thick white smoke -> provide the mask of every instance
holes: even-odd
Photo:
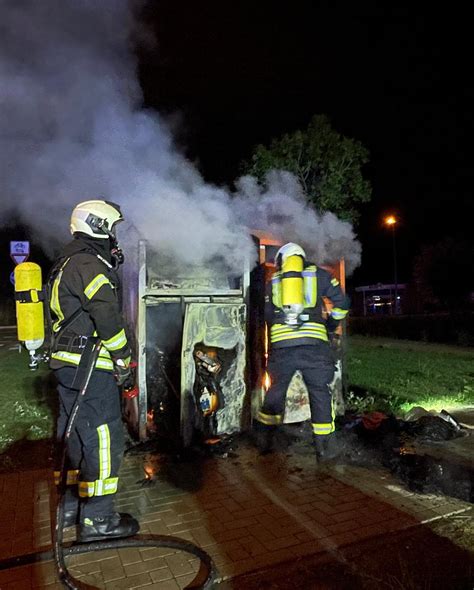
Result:
[[[218,253],[232,265],[239,265],[242,256],[254,256],[252,242],[245,226],[272,231],[287,241],[299,241],[323,263],[345,255],[350,271],[360,262],[360,247],[349,224],[341,222],[330,214],[320,218],[306,206],[297,182],[288,173],[269,176],[267,188],[262,191],[251,178],[239,179],[236,193],[206,184],[197,171],[175,148],[168,128],[158,115],[140,108],[142,97],[135,70],[136,64],[130,49],[130,33],[134,25],[127,0],[0,0],[0,192],[0,222],[6,222],[13,212],[36,230],[43,247],[51,251],[68,238],[68,220],[72,208],[77,202],[100,196],[121,204],[129,225],[127,235],[149,239],[155,248],[189,264],[201,264]]]
[[[294,175],[288,172],[274,171],[267,174],[264,190],[259,186],[255,178],[248,176],[240,178],[236,184],[238,192],[233,203],[236,214],[248,227],[255,229],[262,228],[284,242],[293,241],[303,246],[308,256],[314,261],[320,264],[326,264],[345,258],[347,271],[351,273],[360,263],[361,253],[361,244],[357,241],[351,224],[340,220],[332,213],[318,214],[308,204],[301,186]]]

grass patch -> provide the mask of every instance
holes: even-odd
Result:
[[[28,356],[27,351],[9,350],[7,346],[0,348],[0,405],[2,409],[0,427],[0,452],[4,452],[9,446],[21,440],[38,440],[52,437],[55,412],[56,397],[49,369],[44,365],[34,372],[30,371],[28,367]]]
[[[349,391],[347,398],[348,406],[364,411],[375,409],[407,412],[411,407],[421,406],[429,410],[454,409],[459,406],[474,405],[474,350],[445,345],[427,344],[418,342],[353,336],[348,339],[347,364]]]
[[[420,405],[429,410],[454,409],[459,406],[474,405],[474,350],[445,345],[425,344],[419,342],[352,336],[348,339],[347,364],[349,388],[346,400],[348,407],[361,411],[377,410],[398,412],[407,412],[412,406]],[[0,406],[2,410],[2,419],[0,425],[0,452],[4,452],[9,446],[21,440],[35,440],[46,439],[52,437],[57,397],[49,369],[43,364],[36,373],[28,370],[28,353],[0,347]]]

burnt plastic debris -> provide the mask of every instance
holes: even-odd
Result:
[[[214,352],[212,357],[211,354],[206,354],[200,350],[196,350],[194,354],[196,358],[196,365],[203,368],[208,372],[212,374],[218,374],[221,369],[221,363],[217,360],[217,356]]]
[[[436,413],[432,411],[430,412],[420,406],[415,406],[409,410],[405,416],[405,421],[413,422],[424,416],[436,416],[444,420],[452,425],[457,431],[461,431],[462,427],[457,419],[444,409],[440,413]]]
[[[426,449],[431,445],[438,445],[467,434],[456,419],[444,409],[438,416],[418,407],[416,412],[412,412],[408,420],[400,420],[393,415],[374,412],[357,416],[345,416],[343,424],[348,436],[353,435],[352,453],[346,457],[349,461],[366,464],[382,464],[403,481],[410,490],[425,493],[435,493],[448,495],[470,502],[474,502],[474,472],[472,468],[456,461],[455,457],[438,459],[428,453]],[[425,450],[420,450],[419,444],[425,445]]]
[[[443,494],[460,499],[467,502],[474,502],[474,472],[464,465],[433,457],[414,453],[399,455],[398,460],[394,459],[392,463],[392,472],[404,482],[410,490],[421,493]]]
[[[217,375],[221,372],[222,365],[217,356],[217,351],[209,349],[207,353],[197,348],[194,353],[194,357],[196,369],[195,394],[197,407],[201,410],[203,416],[207,418],[213,416],[222,405],[222,393],[218,382]],[[214,423],[208,434],[213,434],[216,426]]]
[[[346,416],[343,422],[344,429],[353,431],[363,440],[379,440],[387,434],[404,434],[410,437],[429,442],[447,441],[465,435],[464,430],[456,419],[444,409],[438,416],[425,411],[415,419],[404,420],[398,419],[392,414],[385,414],[381,412],[372,412],[357,416]]]
[[[407,434],[427,442],[432,442],[447,441],[457,437],[461,436],[462,429],[457,425],[438,416],[421,416],[419,419],[413,422],[404,422],[402,425],[401,430]]]
[[[440,417],[445,420],[453,426],[458,432],[462,430],[461,424],[450,414],[445,410],[443,408],[440,413]]]

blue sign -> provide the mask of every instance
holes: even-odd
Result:
[[[10,253],[11,257],[15,263],[15,264],[19,264],[26,261],[28,259],[30,251],[30,245],[29,241],[10,241]]]
[[[10,275],[10,281],[14,287],[15,284],[15,280],[14,271],[12,271]]]

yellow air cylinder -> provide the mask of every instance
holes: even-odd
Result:
[[[284,259],[282,265],[282,278],[281,282],[282,286],[282,306],[301,306],[301,312],[304,307],[304,283],[302,274],[303,270],[303,258],[297,255],[293,255]]]
[[[43,308],[43,303],[40,299],[40,293],[42,289],[42,275],[40,266],[31,262],[25,262],[16,266],[14,273],[15,281],[16,312],[17,322],[17,330],[18,340],[23,343],[29,351],[34,351],[41,347],[44,341],[45,334]]]

